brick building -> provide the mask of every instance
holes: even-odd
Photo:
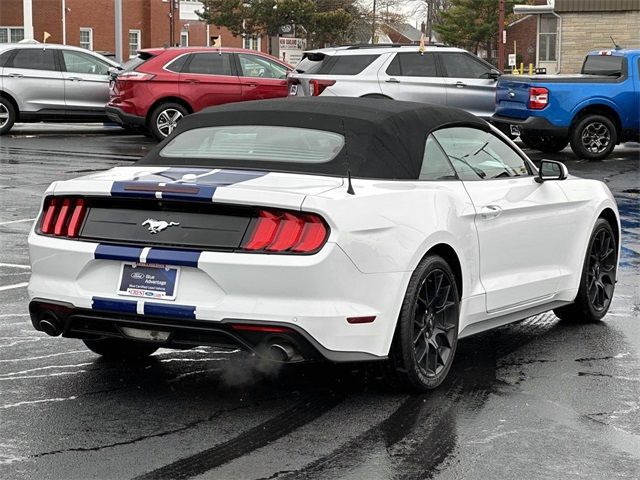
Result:
[[[169,0],[122,0],[122,29],[123,61],[135,55],[135,51],[141,48],[158,47],[174,44],[194,46],[209,46],[211,37],[222,36],[223,47],[244,47],[267,52],[268,44],[265,37],[261,38],[253,36],[235,37],[226,29],[200,21],[195,13],[203,4],[193,0],[174,0],[174,27],[173,39],[170,38],[170,10],[172,6]],[[96,51],[115,52],[115,0],[31,0],[34,38],[41,42],[45,31],[51,34],[48,42],[80,46]],[[24,36],[23,0],[0,0],[0,43],[22,40]]]
[[[585,54],[592,50],[613,49],[612,35],[619,45],[626,48],[640,48],[640,0],[548,0],[544,5],[516,5],[513,13],[526,15],[520,23],[528,22],[521,28],[522,44],[531,45],[535,42],[535,59],[532,63],[539,67],[546,67],[548,73],[575,73],[580,71]],[[530,35],[529,39],[524,39],[526,31]],[[535,29],[531,32],[532,23],[536,25]],[[507,35],[509,45],[509,29]]]

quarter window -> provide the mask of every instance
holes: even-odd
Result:
[[[333,56],[326,59],[325,60],[320,68],[316,73],[319,74],[344,75],[356,75],[360,73],[368,66],[380,56],[378,55],[342,55],[340,56]]]
[[[256,55],[238,53],[238,58],[240,62],[241,71],[241,75],[245,77],[256,77],[278,79],[285,79],[287,71],[285,67],[269,60],[260,57]]]
[[[44,70],[53,71],[57,70],[54,58],[54,51],[49,48],[31,48],[27,49],[18,49],[17,52],[10,63],[7,67],[25,69]]]
[[[458,78],[488,78],[491,71],[490,67],[484,64],[480,59],[476,58],[469,54],[463,53],[441,53],[440,58],[444,65],[447,77]]]
[[[137,52],[141,49],[141,30],[129,30],[129,58],[134,58],[137,56]]]
[[[205,74],[212,75],[232,75],[231,63],[229,54],[209,53],[199,53],[190,55],[190,60],[183,70],[183,73]]]
[[[501,139],[489,132],[467,127],[444,128],[433,133],[452,163],[460,179],[468,181],[475,180],[486,180],[507,177],[527,176],[531,174],[526,162],[520,155]]]
[[[432,135],[429,135],[426,142],[424,155],[419,180],[448,180],[456,178],[456,173],[446,155]]]
[[[89,50],[93,50],[93,33],[92,28],[80,28],[80,38],[79,47]]]

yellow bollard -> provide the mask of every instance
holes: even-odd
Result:
[[[533,65],[531,62],[529,65],[529,75],[533,75]]]
[[[524,74],[524,64],[522,61],[520,64],[520,73],[523,74]]]

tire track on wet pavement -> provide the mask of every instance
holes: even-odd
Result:
[[[316,394],[296,404],[282,413],[226,442],[188,457],[179,460],[157,469],[136,477],[134,480],[154,480],[171,479],[178,480],[191,478],[201,474],[262,447],[286,435],[321,416],[338,405],[344,400],[344,396],[339,394]]]
[[[428,479],[453,452],[457,444],[454,425],[460,410],[468,415],[482,408],[489,395],[495,392],[500,382],[497,378],[498,360],[512,353],[556,326],[558,319],[551,313],[547,313],[461,341],[456,360],[447,380],[437,389],[426,394],[409,396],[386,420],[372,426],[324,457],[318,459],[297,470],[283,470],[263,479],[293,480],[305,478],[341,478],[348,472],[352,478],[373,478],[381,473],[393,478],[400,471],[403,479]],[[378,462],[371,462],[371,471],[366,468],[367,460],[383,448],[395,466],[395,472],[380,472]]]

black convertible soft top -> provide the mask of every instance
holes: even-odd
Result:
[[[488,123],[461,109],[434,105],[383,99],[339,97],[290,97],[292,98],[236,103],[209,108],[184,118],[172,134],[137,163],[143,165],[170,166],[219,167],[339,176],[345,176],[348,167],[353,177],[384,179],[418,179],[421,168],[426,138],[430,132],[446,126],[467,126],[489,131]],[[205,127],[229,125],[264,125],[287,126],[329,131],[344,135],[346,144],[334,159],[326,163],[247,161],[217,159],[162,157],[159,152],[171,139],[185,131]]]

